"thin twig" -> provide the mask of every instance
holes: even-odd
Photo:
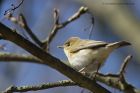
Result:
[[[140,93],[140,90],[136,89],[133,85],[129,84],[125,79],[123,73],[124,75],[125,69],[128,63],[132,57],[131,55],[128,55],[125,59],[120,69],[119,74],[109,74],[105,75],[100,73],[96,73],[96,77],[95,78],[96,80],[101,82],[109,86],[113,87],[122,91],[125,93]]]
[[[89,35],[89,39],[91,39],[93,28],[94,24],[94,20],[95,21],[93,16],[91,14],[91,26],[89,32],[90,30]]]
[[[24,16],[22,15],[24,14],[20,14],[18,18],[18,19],[13,16],[13,12],[23,4],[24,0],[20,0],[22,1],[18,4],[20,5],[15,6],[14,4],[10,5],[13,7],[5,11],[4,16],[5,14],[5,18],[6,18],[14,23],[19,25],[23,28],[24,28],[26,32],[27,30],[27,32],[33,41],[39,45],[41,47],[42,47],[42,43],[32,31],[28,25],[26,21]]]
[[[59,22],[59,14],[58,10],[55,9],[54,13],[55,17],[54,15],[55,22],[54,20],[54,26],[51,32],[48,37],[44,40],[44,50],[45,48],[48,52],[50,42],[52,41],[54,37],[57,33],[59,29],[63,28],[69,24],[70,23],[79,18],[80,16],[88,11],[88,9],[89,8],[85,7],[82,6],[76,13],[69,18],[68,19],[68,20],[62,23]]]
[[[33,41],[41,47],[42,47],[43,44],[38,38],[32,31],[28,25],[24,16],[22,15],[24,14],[21,14],[17,17],[19,18],[15,18],[12,14],[8,14],[4,16],[6,17],[4,18],[6,18],[12,22],[18,25],[24,29],[29,35]]]
[[[13,4],[10,5],[13,7],[5,11],[4,15],[6,15],[10,13],[11,14],[18,8],[23,4],[24,0],[20,0],[22,1],[16,6]]]
[[[128,83],[125,79],[124,77],[123,81],[118,79],[120,79],[120,76],[117,74],[109,74],[105,75],[101,73],[96,73],[96,75],[95,79],[100,82],[102,82],[102,83],[117,89],[124,92],[125,93],[140,93],[140,90],[136,88],[132,85]]]
[[[95,21],[95,20],[92,14],[88,11],[87,13],[89,14],[91,20],[91,24],[85,28],[84,27],[84,31],[90,30],[89,31],[88,39],[91,39],[93,29]]]
[[[24,16],[22,15],[24,14],[20,14],[18,17],[18,19],[13,16],[13,12],[23,4],[24,0],[23,0],[18,4],[20,5],[14,6],[16,5],[12,4],[12,8],[11,8],[7,10],[6,9],[4,16],[5,14],[5,18],[6,18],[12,22],[19,25],[20,26],[26,30],[24,31],[28,31],[27,32],[33,41],[39,45],[41,47],[42,47],[42,43],[32,31],[28,25]]]
[[[73,86],[78,85],[76,83],[70,80],[64,80],[60,81],[52,83],[47,83],[33,86],[20,86],[22,87],[11,86],[4,91],[3,93],[9,93],[18,92],[22,92],[35,91],[47,89],[58,87],[64,87],[69,86]]]
[[[24,31],[28,31],[27,32],[34,42],[36,43],[41,47],[42,47],[42,43],[38,38],[32,31],[28,25],[24,16],[22,15],[24,14],[20,14],[19,17],[20,20],[19,23],[20,26],[26,30]]]
[[[119,74],[122,75],[124,74],[126,66],[127,66],[128,62],[130,62],[131,58],[132,60],[132,55],[128,55],[125,59],[120,69],[120,70]]]
[[[129,63],[132,58],[132,55],[128,55],[125,59],[122,65],[121,66],[120,70],[118,76],[119,74],[119,81],[122,81],[124,84],[126,81],[124,75],[127,64],[128,66],[128,61]]]

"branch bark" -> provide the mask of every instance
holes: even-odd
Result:
[[[8,53],[0,53],[0,62],[4,61],[11,62],[13,61],[18,62],[22,61],[32,63],[43,64],[43,62],[39,59],[31,55],[24,54],[20,54]]]
[[[19,14],[17,19],[16,17],[15,17],[11,14],[13,13],[8,13],[5,15],[5,19],[6,18],[12,22],[18,25],[25,30],[33,41],[41,47],[42,47],[43,44],[39,39],[33,32],[28,25],[26,20],[23,14]]]
[[[48,89],[58,87],[63,87],[70,86],[74,86],[78,85],[74,82],[70,80],[64,80],[56,82],[52,83],[49,83],[43,84],[32,86],[23,86],[21,87],[11,86],[4,91],[3,93],[7,93],[18,92],[22,92],[35,91],[46,89]]]

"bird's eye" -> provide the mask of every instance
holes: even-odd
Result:
[[[70,46],[70,43],[69,42],[64,45],[69,46]]]

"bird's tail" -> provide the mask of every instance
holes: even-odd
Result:
[[[111,43],[107,45],[107,47],[111,47],[115,49],[118,48],[125,46],[131,45],[132,44],[126,41],[118,41],[120,42]]]

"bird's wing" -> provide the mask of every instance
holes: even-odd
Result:
[[[70,51],[73,52],[73,53],[83,49],[95,49],[106,46],[108,43],[100,41],[92,41],[94,40],[90,41],[86,43],[84,41],[84,43],[79,45],[75,48]]]

